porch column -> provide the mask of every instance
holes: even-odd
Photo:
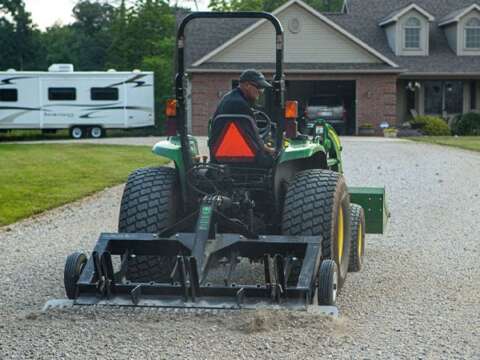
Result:
[[[476,83],[476,110],[479,111],[480,111],[480,80],[477,80]]]
[[[406,120],[406,92],[405,85],[406,87],[406,82],[402,80],[398,80],[397,83],[397,123],[400,124],[404,123]]]
[[[424,84],[425,83],[421,82],[421,86],[416,93],[416,98],[418,113],[420,115],[425,115],[425,89]]]
[[[463,113],[467,113],[471,111],[471,103],[470,86],[470,82],[468,81],[464,81],[463,84]]]

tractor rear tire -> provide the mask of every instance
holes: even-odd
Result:
[[[362,269],[363,265],[365,248],[365,217],[363,208],[359,205],[355,204],[351,204],[351,237],[352,239],[350,252],[349,267],[348,272],[358,272]]]
[[[350,217],[350,200],[345,180],[341,174],[330,170],[314,169],[299,172],[289,186],[285,199],[282,220],[282,234],[291,235],[321,236],[321,242],[322,260],[330,259],[335,261],[338,269],[338,291],[343,287],[348,271],[351,238]]]
[[[177,220],[178,202],[180,198],[178,179],[176,169],[165,167],[145,168],[135,170],[129,177],[125,187],[121,203],[118,229],[120,233],[157,233],[174,224]],[[152,281],[163,282],[169,282],[175,259],[171,257],[161,256],[128,256],[126,279],[133,282],[148,282]]]

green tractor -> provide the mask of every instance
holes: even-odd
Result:
[[[303,309],[311,305],[319,305],[320,312],[335,313],[336,294],[344,285],[348,272],[361,270],[364,255],[365,232],[382,233],[386,222],[385,198],[383,188],[348,188],[343,175],[340,140],[332,127],[321,119],[311,126],[308,134],[299,134],[296,123],[297,113],[296,102],[284,102],[285,84],[283,70],[283,29],[277,18],[267,13],[245,12],[230,13],[198,12],[187,15],[178,28],[177,49],[178,73],[176,77],[176,99],[167,104],[167,125],[169,138],[154,145],[153,152],[172,161],[175,166],[138,169],[131,174],[125,187],[120,210],[119,233],[101,235],[90,257],[76,252],[67,258],[64,281],[67,295],[72,305],[90,305],[94,304],[136,306],[223,309],[271,307]],[[210,159],[199,154],[197,140],[187,133],[184,90],[184,61],[185,27],[191,20],[200,18],[256,18],[268,20],[275,28],[276,71],[273,81],[274,113],[271,120],[265,113],[253,120],[261,127],[260,135],[276,148],[270,164],[257,163],[260,150],[238,125],[240,121],[252,121],[243,115],[229,114],[214,120],[220,137],[210,147]]]

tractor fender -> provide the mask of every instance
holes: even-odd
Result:
[[[333,170],[338,172],[343,173],[342,159],[341,158],[342,147],[340,139],[338,135],[332,127],[329,124],[327,127],[328,134],[328,138],[330,142],[329,151],[329,157],[331,160],[331,164],[329,164],[332,169]]]
[[[182,155],[181,145],[180,141],[180,137],[174,136],[158,142],[153,146],[152,151],[155,154],[171,160],[173,161],[177,170],[182,190],[182,191],[186,191],[186,180],[185,167]],[[189,136],[189,140],[191,149],[192,156],[197,156],[199,153],[197,140],[193,137]]]
[[[288,188],[288,185],[298,172],[311,169],[328,169],[327,156],[321,144],[319,147],[315,147],[315,149],[305,157],[297,156],[291,156],[287,161],[282,161],[282,155],[275,170],[274,179],[274,189],[275,203],[278,211],[280,212],[282,208],[285,195]]]

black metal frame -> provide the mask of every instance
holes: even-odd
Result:
[[[243,257],[255,258],[262,254],[265,271],[265,283],[256,285],[228,284],[224,286],[215,286],[203,283],[198,270],[200,264],[195,256],[195,234],[181,233],[169,238],[160,238],[153,234],[111,234],[103,233],[100,237],[78,281],[78,296],[74,304],[83,305],[91,305],[95,304],[114,305],[168,307],[237,309],[242,308],[258,308],[260,303],[266,306],[279,305],[294,308],[303,308],[312,303],[320,253],[320,244],[317,237],[300,237],[266,236],[259,240],[245,238],[240,235],[224,234],[217,237],[218,245],[211,256],[222,257],[234,254]],[[140,283],[118,282],[119,274],[114,273],[111,256],[128,254],[156,255],[179,254],[172,275],[179,280],[171,283]],[[287,286],[288,270],[285,254],[303,259],[302,269],[296,286]]]
[[[184,95],[184,83],[185,69],[184,58],[185,36],[185,28],[190,21],[201,18],[252,18],[265,19],[272,23],[275,29],[276,35],[276,70],[273,82],[274,104],[273,121],[277,122],[276,141],[276,152],[279,153],[283,148],[283,135],[285,128],[285,121],[283,116],[285,85],[283,70],[284,46],[284,38],[282,26],[280,22],[274,15],[264,12],[233,12],[229,13],[219,12],[195,12],[186,16],[181,23],[177,32],[177,73],[175,81],[177,106],[177,126],[180,136],[182,156],[187,174],[193,164],[191,151],[189,144],[186,117],[186,107]]]
[[[99,239],[78,280],[78,296],[74,303],[83,305],[94,304],[140,306],[234,309],[278,305],[294,308],[304,308],[312,302],[317,283],[317,274],[321,259],[321,242],[318,236],[260,236],[250,233],[247,226],[240,224],[230,224],[239,227],[237,234],[215,234],[216,224],[228,220],[221,216],[221,210],[223,197],[215,195],[205,197],[200,208],[195,233],[176,233],[166,238],[161,234],[101,234]],[[131,283],[124,280],[126,272],[128,256],[169,256],[177,258],[168,283]],[[231,275],[236,265],[236,258],[246,258],[264,262],[264,281],[260,284],[231,284]],[[230,259],[230,268],[223,286],[207,284],[207,276],[211,267],[219,263],[221,259]],[[291,263],[294,258],[302,261],[301,271],[294,286],[287,284],[291,267]],[[112,255],[120,255],[123,260],[119,270],[115,273],[112,263]],[[207,251],[207,241],[214,239],[213,247]]]

